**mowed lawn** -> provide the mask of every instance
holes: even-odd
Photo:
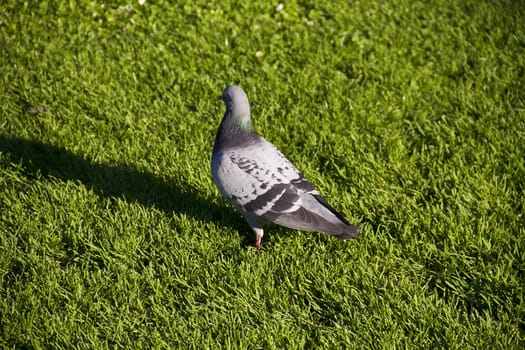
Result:
[[[369,348],[524,349],[525,345],[525,4],[518,0],[284,1],[280,2],[190,1],[6,1],[0,5],[0,348],[47,349],[161,348],[266,349]],[[211,180],[210,161],[213,140],[225,108],[217,96],[231,83],[244,87],[250,99],[255,130],[279,147],[332,204],[363,231],[355,240],[341,241],[327,235],[268,226],[260,251],[253,247],[254,235],[247,224],[221,196]]]

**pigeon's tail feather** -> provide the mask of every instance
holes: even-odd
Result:
[[[360,233],[360,228],[352,225],[338,212],[327,202],[325,198],[319,195],[314,195],[314,198],[327,209],[339,219],[343,223],[337,226],[343,230],[342,233],[333,234],[329,232],[328,233],[337,237],[338,238],[343,240],[355,237]]]
[[[340,239],[347,239],[356,236],[360,230],[356,227],[341,221],[335,223],[301,207],[297,211],[278,215],[268,219],[272,222],[289,228],[310,231],[324,232],[331,235],[335,236]]]
[[[337,235],[333,235],[336,237],[340,239],[344,240],[352,238],[356,236],[360,233],[360,228],[349,224],[344,229],[343,233]]]

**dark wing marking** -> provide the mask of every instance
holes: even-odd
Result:
[[[305,179],[301,173],[299,173],[299,177],[291,181],[291,185],[292,183],[297,189],[302,190],[306,192],[313,193],[317,193],[316,189],[313,186],[309,181]]]
[[[243,207],[247,212],[251,212],[262,216],[266,211],[271,210],[281,212],[291,208],[300,198],[296,191],[293,191],[293,187],[288,184],[279,183],[273,185],[268,191],[256,197],[251,201],[243,205]]]

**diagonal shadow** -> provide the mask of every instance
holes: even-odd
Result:
[[[8,154],[12,162],[21,164],[28,176],[50,176],[64,180],[78,180],[101,196],[106,197],[123,197],[128,201],[136,201],[146,206],[152,206],[169,213],[174,212],[184,214],[205,221],[221,221],[225,214],[226,207],[213,204],[191,185],[172,181],[166,181],[152,174],[142,172],[130,166],[116,166],[100,164],[91,161],[62,148],[23,138],[0,135],[0,152]]]

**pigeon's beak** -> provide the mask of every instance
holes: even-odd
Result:
[[[222,93],[219,97],[218,95],[218,99],[225,101],[224,100]]]

